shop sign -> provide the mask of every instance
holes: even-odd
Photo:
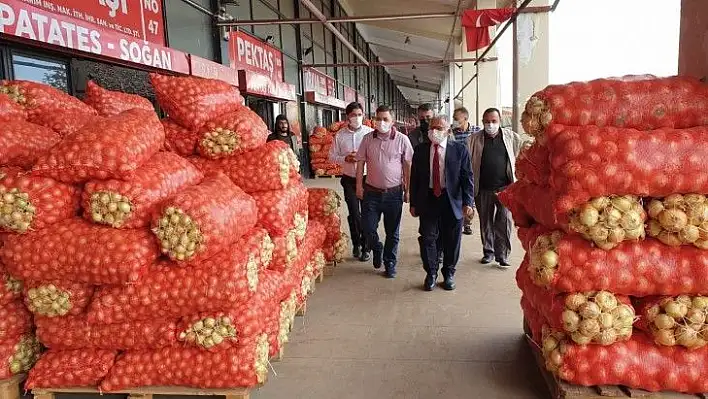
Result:
[[[357,101],[357,97],[356,92],[355,90],[347,86],[344,86],[344,101],[348,103],[351,103]]]
[[[313,91],[308,91],[310,92],[305,92],[305,100],[310,103],[319,104],[336,108],[341,109],[345,109],[348,103],[344,101],[331,96],[323,95]]]
[[[297,95],[295,86],[281,81],[273,81],[264,75],[246,70],[240,70],[238,78],[239,80],[239,87],[242,93],[246,93],[254,95],[279,99],[287,101],[297,101]]]
[[[304,68],[304,81],[305,91],[312,91],[325,96],[336,96],[336,81],[327,75],[313,68]]]
[[[229,67],[203,58],[190,54],[190,60],[191,74],[198,77],[221,80],[237,87],[239,83],[238,76],[238,71]]]
[[[24,0],[23,3],[35,6],[39,9],[51,14],[57,14],[71,17],[83,22],[88,23],[103,30],[111,30],[138,39],[165,46],[165,41],[163,13],[163,0],[53,0],[49,1],[43,0]]]
[[[233,69],[250,71],[265,76],[274,82],[283,82],[283,57],[281,52],[275,48],[241,31],[232,32],[229,48],[230,65]]]
[[[86,14],[74,13],[67,9],[54,6],[57,12],[50,12],[43,8],[39,8],[20,0],[0,0],[0,33],[92,54],[98,56],[107,57],[154,68],[188,74],[190,70],[188,55],[156,43],[151,43],[142,39],[136,39],[134,35],[127,35],[116,31],[115,26],[94,24],[86,21]],[[37,0],[31,2],[45,5],[50,2]],[[116,0],[104,0],[103,3],[115,4]],[[65,15],[68,13],[75,15],[80,18]],[[115,13],[123,12],[119,8]],[[95,0],[100,4],[101,0]]]

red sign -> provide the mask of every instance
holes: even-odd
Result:
[[[165,45],[164,25],[162,8],[163,8],[162,0],[64,0],[38,1],[23,0],[24,3],[31,4],[49,13],[70,17],[96,26],[103,30],[112,30],[132,37],[142,39],[154,43]]]
[[[345,109],[348,104],[344,101],[338,99],[334,97],[323,95],[313,91],[308,91],[310,92],[305,92],[305,98],[307,102],[329,106],[334,108]]]
[[[190,58],[191,74],[200,77],[221,80],[237,87],[239,83],[238,76],[238,71],[229,67],[203,58],[190,54]]]
[[[357,101],[357,95],[355,90],[347,86],[344,86],[344,101],[348,103],[351,103]]]
[[[59,13],[52,13],[40,8],[32,6],[20,0],[0,0],[0,33],[41,42],[104,57],[108,57],[160,69],[189,74],[190,70],[188,55],[175,50],[121,33],[107,26],[99,27],[82,19],[66,16],[63,9],[56,7]],[[102,2],[114,4],[117,0],[105,0]],[[41,4],[48,4],[47,0]],[[66,3],[75,3],[67,0]]]
[[[304,81],[305,91],[313,91],[319,94],[327,96],[332,96],[336,95],[336,81],[327,75],[312,68],[304,68]]]
[[[264,75],[245,70],[239,70],[239,87],[242,92],[265,97],[269,97],[289,101],[297,101],[297,95],[295,86],[281,81],[274,81]]]
[[[229,48],[229,56],[232,69],[251,71],[268,77],[275,82],[283,82],[283,60],[282,53],[275,48],[241,31],[232,32]]]

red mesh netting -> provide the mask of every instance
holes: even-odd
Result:
[[[98,111],[99,115],[106,116],[114,116],[119,114],[124,111],[131,109],[141,109],[149,111],[154,111],[154,107],[149,100],[138,95],[108,90],[90,80],[87,84],[84,102]]]
[[[70,315],[77,315],[82,314],[92,299],[95,287],[91,285],[66,281],[24,281],[24,301],[29,310],[37,316],[56,317]]]
[[[300,239],[304,236],[307,220],[307,205],[308,191],[302,183],[298,182],[282,190],[251,193],[257,204],[258,208],[258,223],[269,231],[269,233],[278,236],[286,234],[289,230],[296,229],[297,238]]]
[[[232,156],[253,150],[265,144],[269,133],[265,124],[259,115],[246,107],[239,107],[238,109],[210,120],[199,130],[199,152],[202,156],[214,159]]]
[[[341,199],[337,193],[333,189],[319,188],[308,188],[308,203],[309,217],[312,218],[320,219],[330,215],[338,213],[341,205]]]
[[[165,130],[165,144],[168,150],[175,152],[182,156],[186,157],[191,155],[196,154],[198,141],[200,136],[198,131],[193,131],[181,126],[169,118],[161,119],[161,122]]]
[[[10,302],[0,307],[0,341],[2,341],[17,337],[22,334],[32,331],[33,323],[31,314],[25,307],[22,301],[17,300],[17,301]]]
[[[25,389],[46,388],[89,387],[96,387],[108,373],[113,366],[117,355],[117,351],[85,349],[59,351],[51,350],[43,354],[32,369],[25,384]]]
[[[8,122],[3,122],[3,127],[0,131],[0,165],[7,166],[15,166],[27,169],[31,168],[40,156],[47,152],[61,140],[61,136],[50,129],[36,124],[22,121],[12,121]]]

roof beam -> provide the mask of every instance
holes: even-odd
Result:
[[[402,87],[433,93],[438,93],[441,87],[428,84],[415,83],[411,80],[405,80],[394,78],[393,81],[397,86]]]
[[[385,15],[378,15],[351,17],[339,17],[326,20],[331,23],[359,23],[370,22],[401,21],[426,19],[447,18],[454,17],[456,13],[417,13],[413,14]],[[238,20],[226,21],[217,23],[218,26],[230,26],[234,27],[248,25],[271,25],[294,24],[313,24],[324,23],[319,19],[260,19],[258,20]]]
[[[409,24],[404,27],[399,24],[392,23],[372,22],[366,22],[365,25],[369,25],[378,27],[383,29],[387,29],[403,33],[422,37],[426,38],[433,39],[443,42],[447,42],[449,38],[449,34],[442,34],[440,33],[417,29],[409,27],[416,24]]]
[[[303,67],[349,67],[372,66],[394,66],[417,65],[446,65],[452,63],[479,62],[498,61],[498,57],[488,57],[483,59],[473,58],[447,59],[427,60],[415,60],[395,61],[371,62],[366,64],[358,63],[325,63],[303,64]]]
[[[405,52],[425,57],[430,57],[431,59],[440,58],[443,56],[441,51],[439,57],[431,56],[431,50],[425,49],[421,47],[403,43],[399,43],[394,41],[377,38],[369,38],[367,41],[369,45],[372,45],[394,50],[401,52]]]

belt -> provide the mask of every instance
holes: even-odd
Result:
[[[393,187],[385,189],[381,189],[370,185],[369,184],[365,184],[365,190],[377,193],[388,193],[392,192],[401,191],[402,189],[402,185],[400,185]]]

